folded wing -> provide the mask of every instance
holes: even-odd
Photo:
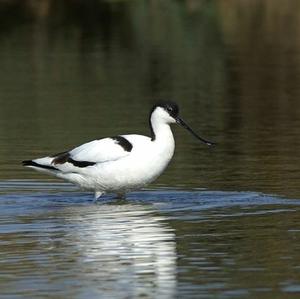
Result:
[[[49,157],[39,158],[39,159],[23,161],[23,165],[35,168],[38,170],[49,172],[80,172],[84,169],[95,166],[96,164],[114,161],[121,159],[129,155],[133,147],[133,145],[127,140],[125,136],[115,136],[117,137],[105,138],[89,142],[79,146],[69,151],[63,152]]]

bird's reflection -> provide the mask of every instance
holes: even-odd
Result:
[[[124,293],[130,296],[145,296],[170,298],[174,297],[176,285],[176,258],[175,235],[173,231],[166,223],[166,218],[158,214],[147,205],[127,203],[128,204],[93,205],[84,207],[68,209],[66,220],[76,228],[72,234],[70,241],[77,246],[78,262],[84,269],[84,279],[92,278],[97,284],[98,291],[113,297]]]

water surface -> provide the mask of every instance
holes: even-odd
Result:
[[[94,204],[91,194],[81,193],[68,184],[38,184],[28,181],[1,182],[0,209],[1,278],[0,285],[3,298],[61,298],[104,298],[108,297],[121,298],[135,297],[164,298],[184,297],[189,298],[260,298],[289,298],[299,292],[299,267],[300,227],[299,223],[300,207],[299,201],[251,192],[229,192],[168,190],[146,190],[129,194],[127,200],[117,200],[110,196],[106,196]]]

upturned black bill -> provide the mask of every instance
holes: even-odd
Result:
[[[184,128],[188,130],[191,134],[199,140],[208,145],[209,146],[215,145],[215,143],[208,141],[198,135],[180,118],[178,116],[176,119],[176,122]]]

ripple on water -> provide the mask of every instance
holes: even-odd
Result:
[[[293,262],[296,252],[289,238],[298,238],[299,226],[295,220],[294,214],[299,215],[299,201],[252,192],[228,192],[195,190],[191,191],[162,189],[141,191],[130,193],[125,201],[117,200],[110,194],[94,204],[92,193],[79,192],[71,185],[62,183],[23,181],[2,181],[0,185],[0,261],[1,271],[0,288],[3,295],[36,298],[46,296],[50,293],[63,297],[89,298],[108,297],[118,298],[143,296],[155,298],[173,298],[178,294],[183,297],[207,298],[213,294],[220,294],[223,298],[244,296],[252,294],[271,294],[275,284],[280,284],[282,293],[292,293],[298,290],[295,283],[286,283],[292,280],[283,275],[282,268],[289,266],[295,277],[299,270]],[[260,279],[249,279],[249,273],[253,276]]]

